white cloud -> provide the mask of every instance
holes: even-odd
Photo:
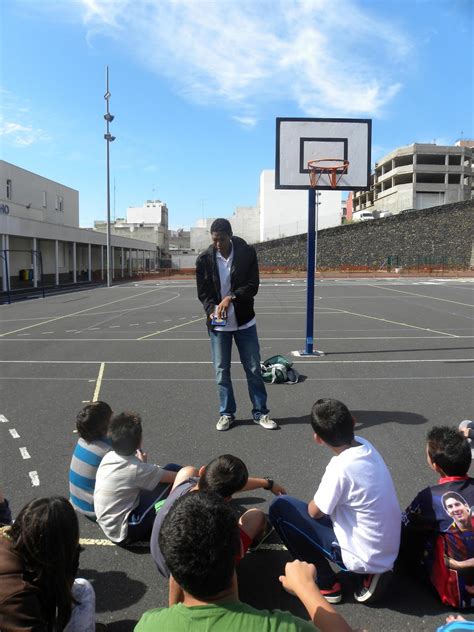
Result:
[[[195,102],[226,105],[231,110],[251,109],[255,113],[274,101],[295,102],[305,115],[357,115],[378,116],[400,89],[399,72],[400,62],[412,49],[407,36],[370,12],[370,5],[359,5],[353,0],[339,0],[330,4],[319,0],[241,0],[237,2],[222,0],[199,1],[181,0],[162,0],[151,2],[140,0],[81,0],[83,11],[82,17],[88,30],[88,38],[105,34],[116,37],[154,71],[171,80],[179,92]],[[252,125],[257,117],[235,114],[234,119],[245,125]]]
[[[30,109],[28,103],[18,99],[12,92],[0,87],[1,112],[0,123],[0,136],[4,142],[17,147],[28,147],[41,141],[49,140],[49,136],[45,131],[35,124],[30,113]]]
[[[251,128],[255,127],[258,121],[259,120],[255,117],[249,116],[233,116],[232,118],[239,123],[244,127]]]

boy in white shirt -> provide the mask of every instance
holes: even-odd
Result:
[[[279,497],[273,501],[269,511],[270,520],[293,556],[316,565],[319,586],[322,593],[330,603],[339,603],[342,598],[341,586],[328,560],[336,564],[340,569],[354,573],[356,580],[355,599],[360,602],[374,601],[381,596],[389,582],[393,566],[399,550],[401,513],[392,479],[386,465],[377,450],[366,440],[354,435],[354,419],[344,403],[331,399],[320,399],[313,406],[310,418],[316,444],[328,446],[334,455],[328,465],[313,499],[309,504],[292,497]]]
[[[142,428],[140,415],[132,412],[124,412],[112,416],[107,434],[113,448],[103,458],[98,468],[94,496],[94,506],[97,520],[105,535],[114,543],[124,545],[140,540],[149,540],[156,514],[154,505],[169,494],[173,484],[177,485],[197,473],[194,467],[182,467],[172,464],[163,467],[147,463],[147,455],[142,450]]]

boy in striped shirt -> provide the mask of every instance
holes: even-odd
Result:
[[[111,448],[110,442],[107,436],[108,427],[112,414],[112,410],[108,404],[100,401],[87,403],[78,414],[76,420],[76,425],[79,436],[71,461],[69,476],[69,493],[70,501],[76,511],[95,521],[96,517],[94,509],[93,495],[95,487],[97,470],[103,457]]]

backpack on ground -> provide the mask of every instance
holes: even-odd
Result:
[[[299,374],[296,370],[292,368],[293,362],[283,355],[275,355],[262,362],[261,363],[261,367],[263,380],[267,383],[285,383],[294,384],[298,382],[299,378]]]

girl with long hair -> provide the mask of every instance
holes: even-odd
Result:
[[[95,596],[93,588],[87,580],[74,578],[78,569],[80,550],[78,520],[73,508],[64,497],[38,498],[28,503],[20,512],[12,525],[0,527],[0,628],[2,632],[8,632],[19,629],[40,632],[95,632]]]

